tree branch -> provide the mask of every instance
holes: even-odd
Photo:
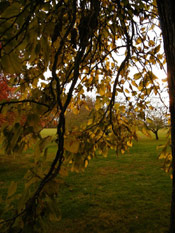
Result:
[[[18,101],[15,100],[13,101],[9,101],[1,103],[0,104],[0,113],[5,105],[16,104],[17,104],[32,103],[44,106],[48,108],[50,108],[50,106],[44,103],[33,100],[16,100]]]

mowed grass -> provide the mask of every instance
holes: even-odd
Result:
[[[123,155],[116,157],[115,152],[110,151],[109,156],[106,158],[99,156],[91,161],[84,173],[70,173],[65,178],[65,182],[60,188],[60,193],[58,200],[62,216],[61,220],[56,224],[54,224],[54,228],[47,233],[156,233],[163,233],[168,232],[171,195],[171,181],[168,175],[161,169],[163,162],[157,158],[159,151],[155,150],[157,146],[164,143],[166,139],[166,133],[162,131],[159,141],[141,136],[139,141],[134,143],[133,147],[129,151]],[[0,181],[2,185],[1,193],[5,193],[7,185],[13,180],[17,181],[21,179],[27,169],[28,159],[24,157],[24,159],[19,161],[7,160],[1,160],[0,165]],[[52,134],[52,130],[48,129],[43,132],[43,135]],[[52,153],[57,150],[55,145],[51,145],[51,149]],[[17,192],[22,192],[23,186],[21,181],[21,187],[20,185]]]

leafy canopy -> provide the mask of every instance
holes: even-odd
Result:
[[[133,116],[133,111],[142,112],[146,107],[146,96],[152,93],[158,94],[159,85],[158,80],[152,70],[152,66],[157,64],[163,69],[164,57],[160,50],[161,46],[161,41],[157,27],[157,10],[155,1],[127,0],[116,1],[106,0],[101,1],[85,0],[67,0],[7,1],[3,0],[0,4],[1,13],[0,22],[0,48],[1,70],[4,76],[10,76],[10,85],[16,87],[20,93],[20,97],[1,101],[1,112],[10,111],[14,106],[17,116],[11,126],[4,125],[1,129],[1,136],[6,152],[18,154],[29,147],[34,146],[34,161],[33,168],[25,177],[27,182],[25,186],[26,192],[20,202],[16,217],[12,219],[11,227],[27,229],[33,227],[32,231],[37,229],[29,223],[34,222],[41,225],[45,225],[43,220],[47,210],[50,209],[49,218],[51,222],[58,219],[53,203],[53,195],[58,192],[54,185],[59,182],[58,174],[61,170],[63,161],[73,171],[82,171],[88,164],[90,159],[94,157],[96,151],[106,157],[110,148],[115,149],[117,154],[125,152],[132,144],[132,140],[137,137],[136,132],[137,127],[133,121],[128,120]],[[71,110],[74,114],[78,114],[82,105],[88,107],[86,103],[86,97],[88,93],[95,93],[96,101],[87,121],[83,121],[80,125],[69,130],[66,126],[66,116]],[[49,169],[44,165],[47,161],[48,143],[55,141],[54,137],[41,137],[40,132],[43,126],[41,122],[55,120],[56,116],[58,120],[56,142],[59,148]],[[116,98],[122,95],[126,100],[129,108],[116,102]],[[7,199],[15,193],[16,186],[13,182],[9,187]],[[45,74],[48,70],[50,74],[48,78]]]

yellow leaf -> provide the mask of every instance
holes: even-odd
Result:
[[[156,43],[152,40],[149,41],[149,46],[154,46],[155,44]]]
[[[138,87],[138,85],[134,82],[136,81],[133,81],[131,82],[133,86]]]
[[[141,78],[142,74],[141,73],[137,73],[135,74],[134,75],[134,79],[137,80]]]
[[[142,129],[142,133],[147,136],[151,138],[151,134],[150,133],[147,129],[143,128]]]
[[[90,108],[89,107],[85,102],[84,106],[86,109],[86,110],[90,111]]]
[[[105,93],[105,87],[104,86],[99,89],[99,93],[102,97]]]
[[[37,88],[38,80],[36,77],[33,81],[32,86],[33,88]]]
[[[98,111],[101,107],[101,103],[99,99],[97,99],[95,103],[95,109]],[[92,119],[91,118],[91,120],[92,120]],[[91,121],[91,123],[92,123],[92,122]],[[88,124],[89,124],[89,123],[88,122]]]
[[[121,149],[121,153],[124,154],[125,152],[125,150]]]
[[[107,158],[108,154],[108,150],[107,150],[103,152],[103,157],[106,158]]]
[[[166,154],[165,153],[161,153],[159,156],[159,159],[165,159],[166,158]]]
[[[136,44],[138,44],[142,43],[142,41],[140,37],[136,40]]]
[[[129,94],[130,93],[128,89],[125,89],[125,92]]]
[[[67,139],[69,138],[65,139],[64,146],[64,148],[68,151],[72,153],[78,153],[79,149],[80,142],[76,138],[72,139]]]
[[[151,80],[157,80],[158,78],[153,72],[149,71],[147,73],[150,78],[151,76]]]
[[[73,108],[72,110],[73,114],[78,115],[79,114],[79,110],[77,108]]]
[[[167,82],[169,80],[166,78],[161,80],[163,81],[161,82]]]
[[[13,181],[12,181],[8,189],[8,193],[7,198],[13,195],[16,191],[17,187],[17,183]]]
[[[151,55],[149,59],[150,63],[155,64],[156,62],[154,56]]]
[[[135,92],[134,90],[132,93],[132,96],[136,96],[137,94],[136,90]]]
[[[125,106],[120,106],[120,108],[119,108],[121,112],[125,113],[126,111],[126,110]]]
[[[109,67],[109,62],[106,62],[106,68],[108,71]]]
[[[112,69],[113,68],[115,68],[115,63],[113,61],[111,64]]]
[[[87,125],[91,125],[93,123],[93,119],[89,119]]]
[[[127,144],[129,147],[132,147],[132,142],[130,141],[128,141]]]
[[[85,160],[85,169],[88,165],[88,160]]]
[[[160,48],[160,45],[159,45],[154,48],[154,52],[155,54],[159,52]]]
[[[144,88],[141,86],[139,86],[138,89],[140,91]]]

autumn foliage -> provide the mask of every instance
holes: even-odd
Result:
[[[13,96],[15,89],[16,88],[11,87],[8,85],[8,81],[6,77],[2,74],[0,74],[0,102],[2,101],[6,101],[10,100]],[[5,123],[12,123],[14,118],[14,112],[10,111],[9,111],[5,113],[1,113],[0,111],[0,126]]]
[[[143,113],[148,103],[146,97],[151,94],[157,95],[159,91],[159,80],[151,67],[157,64],[162,70],[165,60],[161,48],[161,35],[154,30],[158,26],[158,18],[156,1],[137,1],[125,0],[117,1],[105,0],[101,1],[85,0],[80,1],[74,0],[51,1],[3,1],[0,8],[2,12],[0,19],[1,30],[0,35],[2,43],[0,62],[5,75],[16,74],[16,78],[10,77],[10,83],[14,86],[19,86],[21,95],[19,99],[10,102],[10,89],[6,80],[2,82],[3,95],[0,105],[3,112],[3,120],[13,108],[20,117],[16,117],[12,125],[1,131],[6,153],[15,152],[20,154],[27,145],[33,146],[34,163],[32,165],[33,171],[29,170],[25,182],[25,190],[22,197],[16,196],[16,199],[22,200],[14,218],[9,223],[10,231],[27,232],[37,232],[36,226],[40,226],[43,233],[45,228],[45,215],[51,215],[50,221],[57,219],[53,198],[57,180],[59,176],[63,162],[73,171],[82,171],[97,152],[106,157],[110,149],[114,149],[117,155],[122,154],[132,146],[132,141],[137,138],[137,125],[129,120],[133,112]],[[46,127],[57,116],[57,132],[55,137],[41,137],[40,132],[42,128],[41,123]],[[57,151],[49,169],[45,170],[49,145],[52,141],[57,143]],[[88,92],[95,93],[95,101],[93,110],[89,115],[85,101]],[[77,122],[77,116],[83,116],[78,122],[78,127],[68,126],[66,119],[74,120],[74,126]],[[127,106],[119,105],[116,99],[121,96],[126,100]],[[25,115],[25,121],[20,125],[21,119]],[[14,183],[10,186],[15,194]],[[50,72],[49,77],[45,76],[46,71]]]

